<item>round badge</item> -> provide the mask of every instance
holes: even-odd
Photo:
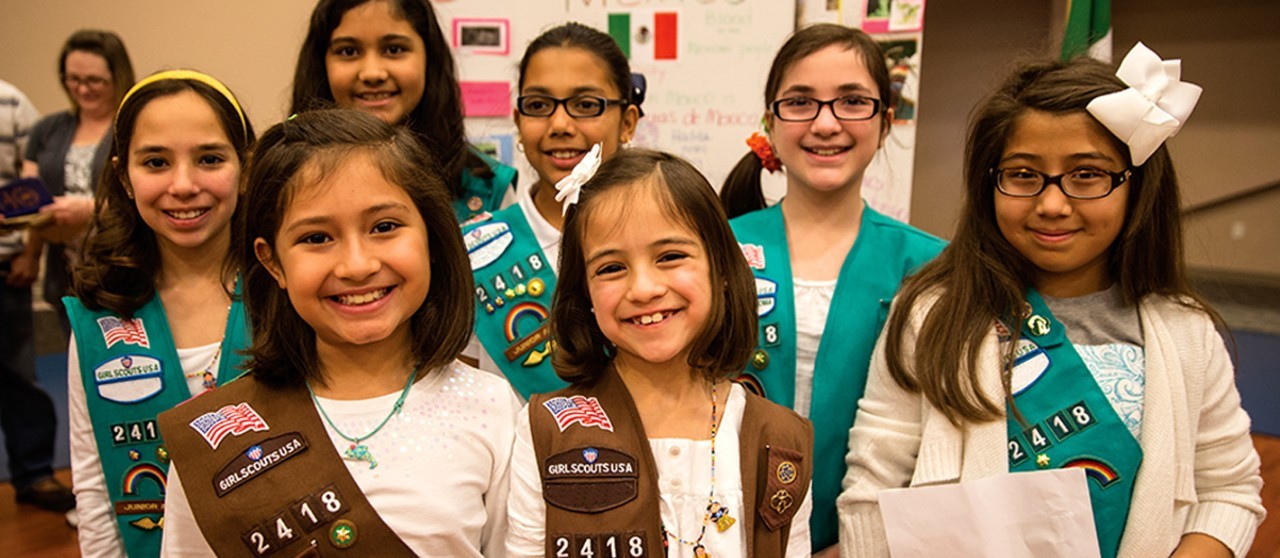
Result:
[[[776,470],[776,476],[779,482],[785,485],[788,485],[794,482],[797,476],[796,466],[791,461],[784,461],[779,464]]]
[[[1051,328],[1049,320],[1042,316],[1038,315],[1032,315],[1026,322],[1029,332],[1033,335],[1038,336],[1042,336],[1049,333]]]
[[[545,284],[541,278],[535,278],[530,280],[528,286],[528,293],[532,296],[537,297],[544,293],[545,288]]]
[[[758,370],[762,370],[768,366],[769,360],[768,354],[763,350],[757,349],[753,355],[751,362],[752,367]]]
[[[467,206],[471,211],[475,212],[480,211],[483,207],[483,202],[481,198],[477,196],[471,196],[467,202]]]
[[[356,526],[353,522],[342,518],[334,523],[329,532],[329,542],[336,548],[341,549],[345,549],[353,546],[356,542],[358,534]]]

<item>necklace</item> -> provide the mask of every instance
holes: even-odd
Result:
[[[710,558],[709,554],[702,543],[706,533],[708,523],[712,521],[716,523],[718,531],[722,532],[726,530],[737,521],[728,514],[728,509],[715,500],[716,458],[715,444],[718,431],[716,384],[713,380],[711,388],[711,404],[712,408],[710,428],[711,442],[711,464],[710,468],[711,485],[699,535],[695,540],[689,541],[665,529],[665,525],[662,526],[664,548],[668,543],[668,539],[673,538],[679,543],[693,547],[695,556]]]
[[[352,444],[343,454],[343,459],[357,462],[364,461],[370,464],[369,469],[377,468],[377,462],[367,445],[360,442],[370,438],[376,434],[388,423],[391,418],[399,413],[416,377],[420,364],[414,366],[406,381],[405,385],[390,412],[377,426],[363,436],[351,437],[341,431],[331,419],[319,402],[309,382],[305,383],[308,391],[314,403],[322,416],[335,433]]]
[[[220,364],[220,357],[223,344],[225,340],[225,332],[223,338],[220,339],[214,356],[210,363],[200,372],[184,375],[189,379],[198,377],[202,378],[201,384],[205,392],[214,389],[217,385],[217,375],[215,371],[216,367]],[[227,306],[227,319],[230,318],[231,305]]]

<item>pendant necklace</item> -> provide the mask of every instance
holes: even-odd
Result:
[[[711,403],[712,409],[710,430],[711,440],[711,488],[708,495],[708,502],[704,515],[699,535],[696,539],[691,541],[683,539],[678,534],[667,531],[664,524],[662,527],[664,548],[667,544],[669,538],[673,538],[679,543],[693,547],[695,557],[703,557],[710,558],[710,554],[702,543],[706,533],[708,522],[716,523],[718,532],[723,532],[732,526],[737,520],[728,514],[728,510],[715,499],[716,459],[715,443],[718,430],[718,425],[716,420],[717,406],[716,384],[713,380],[711,388]]]
[[[417,375],[420,364],[414,366],[406,381],[405,385],[390,412],[377,426],[363,436],[351,437],[341,431],[331,419],[319,402],[309,383],[304,383],[314,403],[322,416],[334,432],[352,444],[343,453],[343,460],[362,462],[368,462],[370,469],[376,468],[378,464],[367,445],[361,442],[374,436],[388,423],[390,419],[399,413]]]
[[[201,394],[217,387],[217,375],[216,368],[220,363],[220,359],[222,347],[225,341],[225,333],[224,337],[220,339],[212,361],[202,371],[191,374],[185,374],[184,376],[189,379],[200,377],[203,390]],[[230,314],[231,306],[227,306],[227,315],[229,320]]]

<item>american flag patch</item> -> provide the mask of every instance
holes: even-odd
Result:
[[[123,342],[149,348],[149,341],[141,318],[125,319],[114,316],[109,316],[96,319],[103,334],[107,349],[120,342]]]
[[[753,244],[740,244],[740,248],[750,267],[756,270],[763,270],[765,267],[765,254],[762,246]]]
[[[543,403],[544,407],[552,414],[561,432],[565,431],[571,424],[578,423],[585,427],[595,426],[607,431],[613,432],[613,428],[609,418],[596,398],[577,395],[570,397],[558,397],[550,399]]]
[[[239,435],[252,431],[260,432],[269,430],[267,423],[246,403],[225,406],[218,410],[201,415],[189,423],[191,427],[201,434],[211,447],[216,450],[221,441],[228,435]]]

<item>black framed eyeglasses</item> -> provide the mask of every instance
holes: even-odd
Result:
[[[568,116],[575,118],[588,118],[602,115],[610,105],[626,106],[627,101],[619,99],[611,99],[590,95],[578,95],[566,98],[557,98],[546,95],[522,95],[517,98],[517,109],[523,116],[538,117],[551,117],[560,105],[564,106]]]
[[[1010,197],[1030,198],[1039,196],[1048,185],[1054,184],[1058,186],[1066,197],[1081,200],[1098,199],[1106,197],[1122,184],[1126,183],[1131,175],[1131,169],[1115,172],[1088,167],[1077,168],[1069,172],[1051,176],[1035,170],[1023,167],[1011,168],[997,168],[989,170],[998,191]]]
[[[880,113],[884,106],[881,100],[859,95],[848,95],[830,100],[820,100],[802,96],[790,97],[776,100],[770,106],[772,114],[780,120],[794,122],[812,121],[816,119],[824,106],[830,106],[833,114],[838,120],[853,121],[868,120]]]
[[[69,89],[75,89],[83,85],[91,89],[99,89],[104,87],[110,83],[110,79],[97,76],[91,76],[85,77],[70,75],[65,75],[63,78],[64,85]]]

